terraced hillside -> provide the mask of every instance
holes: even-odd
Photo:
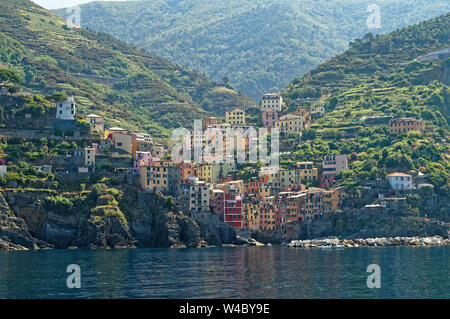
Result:
[[[352,154],[348,172],[344,171],[339,177],[344,184],[354,185],[369,184],[377,179],[384,180],[387,172],[418,170],[430,177],[430,181],[438,192],[449,195],[450,177],[450,145],[449,140],[450,86],[450,13],[394,32],[386,36],[367,36],[362,39],[357,39],[351,43],[351,49],[323,64],[301,78],[296,79],[282,92],[287,104],[286,113],[299,107],[322,104],[326,110],[326,115],[316,120],[310,128],[303,132],[303,144],[290,143],[292,155],[284,157],[283,163],[292,164],[299,160],[313,160],[320,163],[325,154]],[[411,117],[423,120],[427,130],[423,133],[414,132],[398,135],[389,134],[388,124],[390,118]]]
[[[22,85],[36,92],[47,94],[62,91],[67,94],[73,94],[77,98],[80,112],[84,113],[95,112],[104,115],[109,125],[118,125],[131,129],[148,131],[157,137],[166,137],[170,128],[191,125],[194,118],[201,118],[211,112],[219,114],[224,113],[225,108],[253,104],[252,100],[230,87],[224,92],[216,93],[221,86],[216,85],[208,78],[188,69],[173,64],[164,59],[150,55],[113,38],[112,36],[80,28],[72,28],[61,18],[27,0],[1,0],[0,5],[0,62],[19,72],[24,80]]]

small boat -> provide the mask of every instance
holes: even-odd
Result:
[[[329,246],[322,246],[321,249],[342,249],[346,247],[342,245],[334,245],[336,246],[331,245]]]

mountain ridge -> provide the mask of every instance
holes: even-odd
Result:
[[[91,29],[109,33],[119,38],[160,56],[164,56],[170,60],[211,75],[215,79],[229,78],[231,83],[245,93],[254,98],[259,98],[261,93],[282,90],[292,78],[303,75],[319,64],[344,51],[350,41],[369,32],[384,33],[448,12],[450,7],[446,1],[430,0],[424,2],[410,1],[359,0],[355,1],[342,0],[336,1],[308,0],[297,3],[286,0],[233,0],[225,2],[215,0],[206,2],[199,0],[169,1],[159,0],[155,1],[112,2],[94,2],[81,5],[81,24]],[[380,28],[372,29],[367,26],[367,18],[374,12],[368,11],[370,5],[376,5],[380,8],[381,22]],[[54,12],[66,18],[68,14],[64,8]]]

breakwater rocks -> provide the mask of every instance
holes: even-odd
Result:
[[[286,247],[303,248],[312,248],[331,247],[329,246],[338,247],[372,247],[395,246],[437,246],[450,245],[450,239],[445,239],[439,236],[433,237],[399,237],[355,239],[323,239],[301,240],[292,240]]]

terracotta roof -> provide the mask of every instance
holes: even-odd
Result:
[[[392,176],[407,177],[411,177],[411,175],[403,173],[397,172],[395,172],[387,175],[388,177]]]

